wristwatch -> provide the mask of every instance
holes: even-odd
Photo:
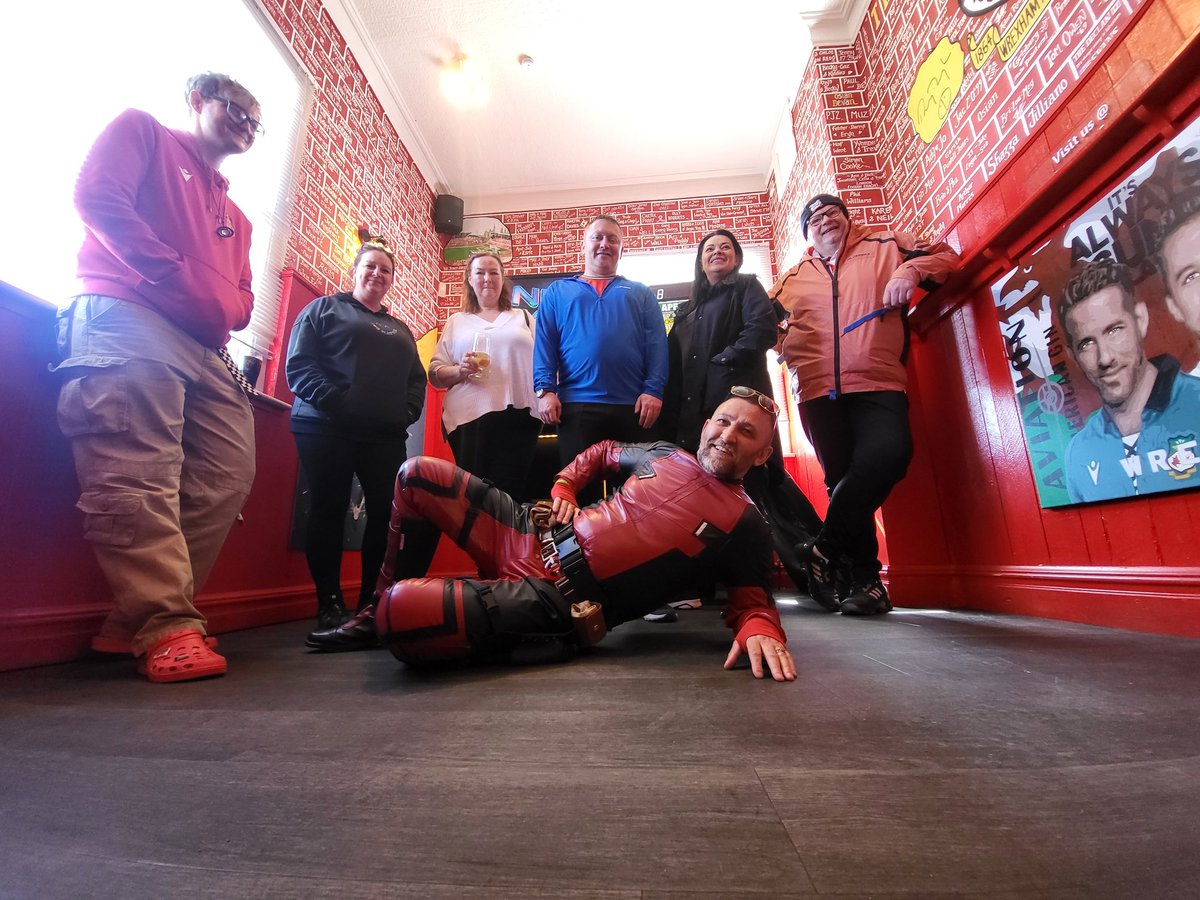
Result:
[[[548,393],[554,393],[553,391],[549,391],[543,388],[544,389],[538,389],[535,393],[536,399],[541,399]]]

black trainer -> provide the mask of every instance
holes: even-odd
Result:
[[[886,590],[877,575],[868,579],[856,580],[849,593],[841,603],[841,611],[843,615],[853,615],[866,616],[887,613],[893,608]]]
[[[815,549],[815,541],[808,541],[797,546],[796,553],[804,562],[808,584],[808,592],[811,598],[823,608],[832,612],[837,612],[842,608],[839,602],[838,579],[835,565],[831,561],[820,556]]]

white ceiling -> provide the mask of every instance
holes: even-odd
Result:
[[[471,213],[764,190],[769,175],[774,137],[803,74],[813,43],[847,43],[854,37],[868,0],[604,0],[595,4],[556,0],[323,0],[411,153],[435,191],[459,195]],[[460,52],[478,63],[492,95],[486,108],[455,109],[438,89],[441,66]],[[517,65],[521,53],[534,57],[531,69]]]

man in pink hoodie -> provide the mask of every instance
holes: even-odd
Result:
[[[75,204],[87,231],[77,262],[81,292],[59,318],[62,385],[58,407],[59,425],[72,446],[82,493],[78,505],[84,515],[85,534],[110,585],[115,607],[92,642],[97,651],[132,653],[151,682],[183,681],[224,674],[227,664],[205,637],[205,620],[193,604],[249,491],[255,467],[253,415],[225,348],[230,332],[248,325],[253,301],[249,260],[251,225],[227,194],[228,182],[217,169],[228,156],[248,151],[261,129],[259,104],[247,90],[224,74],[206,73],[189,79],[185,95],[191,116],[188,130],[169,130],[143,111],[126,110],[107,127],[90,150],[75,187]]]

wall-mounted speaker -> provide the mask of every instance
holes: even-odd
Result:
[[[462,229],[464,204],[461,198],[451,195],[437,195],[435,200],[434,215],[435,229],[439,232],[452,235],[460,233]]]

